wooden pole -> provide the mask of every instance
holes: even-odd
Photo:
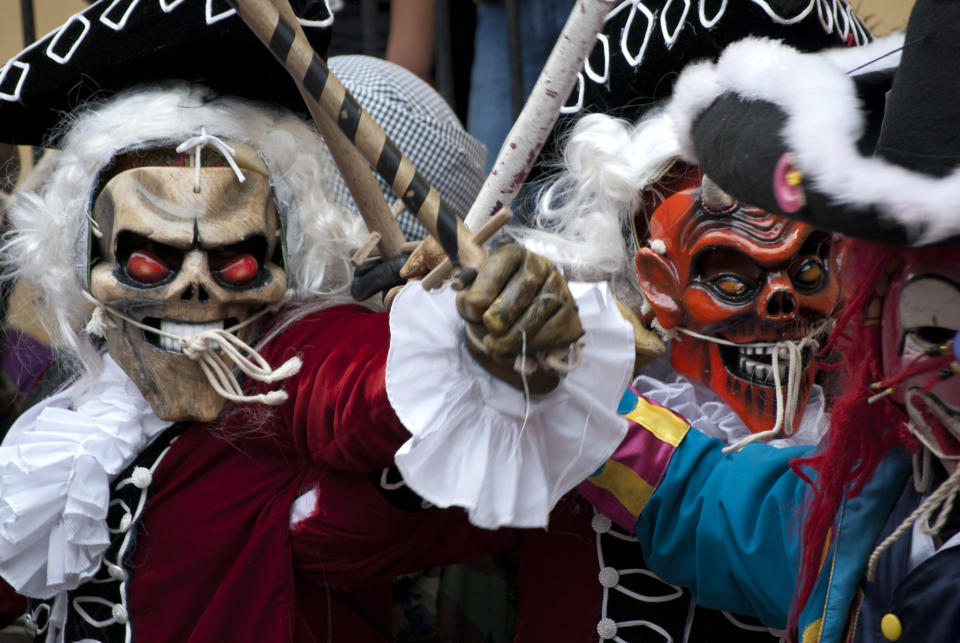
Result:
[[[309,109],[323,132],[332,121],[345,137],[391,186],[407,207],[437,240],[454,265],[468,269],[465,280],[479,267],[485,253],[473,240],[464,224],[441,199],[439,194],[419,173],[413,164],[397,147],[329,70],[324,62],[311,48],[287,0],[232,0],[242,18],[294,78]]]

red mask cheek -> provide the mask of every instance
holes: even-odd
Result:
[[[706,384],[712,388],[712,376],[717,372],[716,367],[722,369],[722,365],[713,363],[711,346],[709,342],[692,337],[683,335],[680,341],[672,341],[670,353],[671,364],[677,372],[688,377],[693,380]]]
[[[840,291],[839,285],[835,277],[831,275],[824,289],[821,293],[810,295],[799,294],[799,300],[801,307],[815,312],[820,316],[826,317],[833,313],[836,308],[839,299]]]
[[[688,326],[692,331],[727,323],[732,317],[743,313],[744,307],[734,306],[720,302],[715,298],[704,288],[700,286],[690,286],[684,290],[682,297],[684,306],[687,312]]]

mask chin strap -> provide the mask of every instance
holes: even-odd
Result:
[[[84,290],[84,296],[96,307],[86,329],[88,333],[103,336],[107,328],[117,326],[110,317],[122,320],[142,330],[172,339],[180,344],[184,355],[198,364],[207,380],[215,391],[225,399],[235,402],[260,403],[271,406],[281,404],[287,400],[288,394],[281,389],[255,395],[245,395],[232,369],[228,367],[222,355],[226,355],[237,368],[250,378],[260,382],[273,383],[290,377],[300,370],[303,361],[294,356],[275,369],[253,348],[233,334],[269,313],[276,312],[293,294],[288,290],[283,300],[265,308],[241,322],[227,329],[207,330],[192,336],[186,337],[165,332],[138,322],[114,307],[107,305]]]
[[[776,342],[764,342],[740,344],[713,336],[704,335],[684,328],[676,328],[679,332],[692,337],[717,344],[739,348],[751,347],[756,348],[772,348],[772,367],[777,407],[775,425],[770,429],[752,434],[722,449],[724,453],[737,452],[748,444],[758,440],[769,438],[788,437],[794,434],[795,430],[794,422],[799,401],[803,370],[803,351],[808,348],[814,353],[821,347],[817,338],[832,327],[834,319],[825,319],[818,323],[803,337],[798,340],[783,340]],[[787,383],[783,384],[780,374],[780,361],[784,356],[788,360]]]

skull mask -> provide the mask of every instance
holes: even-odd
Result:
[[[705,177],[702,188],[691,188],[671,195],[655,210],[649,223],[650,238],[663,241],[665,253],[643,248],[637,253],[636,264],[640,285],[660,324],[666,329],[681,328],[736,344],[770,343],[803,338],[814,324],[833,312],[839,293],[834,271],[830,269],[830,237],[806,225],[753,208],[739,205]],[[705,384],[722,397],[753,432],[768,430],[776,423],[777,407],[772,347],[726,345],[685,335],[671,344],[671,364],[679,373]],[[802,350],[800,378],[793,427],[798,427],[816,372],[812,348]],[[787,382],[787,360],[779,359],[780,382]]]
[[[893,275],[882,309],[883,327],[882,341],[884,377],[891,378],[943,352],[939,347],[952,344],[960,327],[960,264],[957,260],[957,246],[905,250],[905,260]],[[915,431],[932,450],[944,456],[943,462],[951,471],[955,469],[960,452],[960,378],[955,376],[944,378],[935,371],[925,370],[900,381],[893,389],[893,400],[906,407]]]
[[[209,329],[231,328],[284,298],[287,279],[278,259],[279,222],[264,164],[250,148],[236,143],[238,170],[246,178],[241,184],[233,168],[210,166],[219,160],[213,152],[204,151],[199,172],[184,166],[184,157],[170,150],[129,153],[117,158],[94,203],[92,216],[99,238],[92,260],[89,291],[97,300],[142,324],[181,337],[191,337]],[[199,364],[182,353],[181,342],[142,329],[126,321],[118,320],[105,331],[108,351],[151,404],[158,417],[171,421],[212,421],[221,411],[225,401],[210,385]],[[252,343],[260,331],[257,323],[242,326],[235,334],[246,343]]]

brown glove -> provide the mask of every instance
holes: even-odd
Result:
[[[538,364],[540,356],[554,352],[566,353],[584,333],[575,303],[563,277],[550,261],[515,244],[508,244],[495,248],[484,262],[472,285],[457,294],[457,309],[468,324],[468,347],[474,356],[488,371],[519,389],[525,388],[535,393],[548,392],[560,382],[560,376],[555,370],[541,366],[524,378],[515,367],[518,356],[524,354],[524,365]]]

